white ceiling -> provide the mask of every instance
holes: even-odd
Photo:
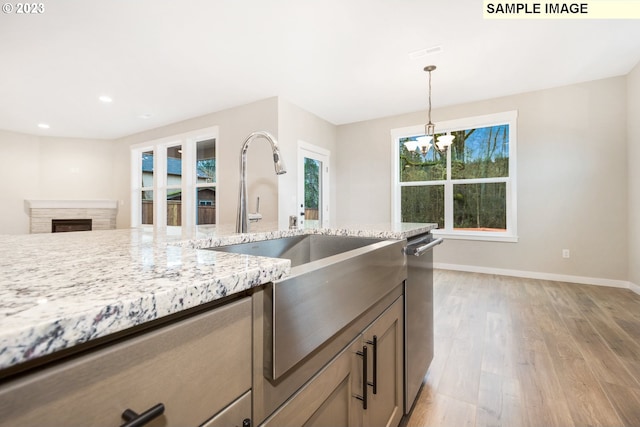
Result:
[[[483,20],[482,0],[52,0],[44,1],[45,11],[39,15],[0,14],[0,129],[39,135],[92,138],[115,138],[273,96],[280,96],[336,125],[426,109],[427,99],[425,65],[434,64],[438,67],[433,74],[433,108],[626,74],[640,61],[640,22],[631,20]],[[412,59],[410,53],[440,45],[443,52]],[[97,100],[104,93],[114,99],[109,105]],[[50,124],[48,131],[36,127],[41,121]]]

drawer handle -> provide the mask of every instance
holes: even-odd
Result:
[[[362,386],[363,390],[363,395],[354,395],[354,397],[362,402],[363,409],[366,410],[368,405],[367,387],[368,385],[367,377],[367,373],[368,369],[367,368],[368,350],[366,345],[364,345],[362,351],[358,351],[355,353],[363,358],[363,367],[362,374],[363,382]]]
[[[122,414],[122,418],[127,422],[120,427],[139,427],[143,426],[154,419],[158,417],[164,413],[165,407],[161,402],[146,411],[140,414],[137,413],[130,409],[126,409]]]
[[[372,340],[365,341],[369,344],[373,346],[373,382],[368,382],[368,385],[373,387],[373,394],[376,395],[377,393],[377,354],[378,340],[376,335],[374,335]]]

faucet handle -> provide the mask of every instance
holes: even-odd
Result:
[[[262,215],[259,212],[260,201],[260,197],[258,195],[256,203],[256,212],[254,213],[249,213],[248,216],[248,220],[251,222],[256,222],[262,219]]]

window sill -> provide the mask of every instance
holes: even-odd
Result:
[[[442,229],[436,229],[431,232],[433,236],[440,237],[445,239],[460,240],[485,241],[499,242],[516,243],[518,242],[518,237],[506,232],[475,232],[465,231],[463,232],[449,231]]]

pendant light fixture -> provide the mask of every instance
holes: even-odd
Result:
[[[422,155],[426,155],[430,147],[433,146],[439,153],[445,153],[455,137],[449,134],[441,135],[436,139],[435,132],[435,125],[431,119],[431,111],[432,107],[431,96],[431,72],[436,69],[436,65],[429,65],[424,68],[424,71],[428,73],[428,122],[425,126],[425,131],[424,136],[418,137],[416,141],[407,141],[405,145],[409,151],[417,151],[420,147]]]
[[[435,135],[435,125],[432,123],[431,118],[432,101],[431,100],[431,72],[436,69],[436,65],[430,65],[423,68],[428,74],[428,122],[425,126],[425,136],[432,139]]]

